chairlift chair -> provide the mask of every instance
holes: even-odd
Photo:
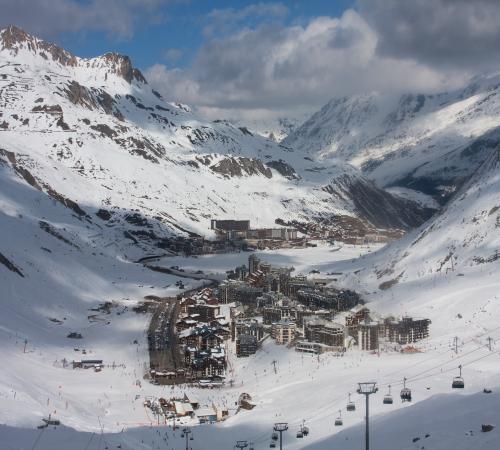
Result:
[[[393,404],[393,399],[391,393],[391,387],[389,384],[388,389],[389,387],[388,393],[384,396],[383,400],[383,404]]]
[[[296,438],[303,438],[303,433],[302,431],[298,431],[296,435]]]
[[[278,439],[278,434],[275,432],[273,432],[272,435],[272,439],[273,441],[277,441]]]
[[[302,432],[304,436],[307,436],[309,433],[309,428],[305,426],[302,428]]]
[[[401,391],[400,395],[402,402],[411,402],[412,400],[412,394],[410,389],[406,387],[406,379],[405,377],[403,381],[404,385],[404,386],[402,390]]]
[[[463,389],[464,387],[464,380],[461,375],[462,369],[462,365],[460,365],[459,368],[459,375],[458,377],[454,377],[452,384],[452,388],[458,388]]]
[[[347,407],[346,406],[347,411],[355,411],[356,409],[354,402],[351,401],[351,395],[349,392],[348,396],[348,400]]]
[[[273,440],[270,444],[270,448],[276,448],[276,444]]]
[[[341,415],[341,410],[339,410],[339,417],[336,418],[334,425],[337,426],[342,426],[343,424],[343,423]]]

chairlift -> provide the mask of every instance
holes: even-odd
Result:
[[[347,407],[346,406],[347,411],[355,411],[356,409],[354,402],[351,401],[351,395],[349,392],[348,396],[348,400]]]
[[[462,375],[462,365],[459,365],[459,375],[458,377],[454,377],[452,384],[452,388],[458,388],[463,389],[464,387],[464,380],[461,375]]]
[[[278,439],[278,434],[277,432],[273,432],[272,435],[272,439],[273,441],[277,441]]]
[[[343,424],[343,423],[341,415],[341,410],[339,410],[339,417],[336,418],[334,425],[337,426],[342,426]]]
[[[383,400],[383,404],[393,404],[393,399],[391,393],[391,387],[389,384],[388,389],[389,387],[388,393],[384,396]]]
[[[276,444],[273,440],[270,444],[270,448],[276,448]]]
[[[405,377],[403,381],[404,385],[404,386],[402,390],[401,391],[400,395],[402,402],[411,402],[412,400],[412,394],[410,389],[406,387],[406,379]]]
[[[302,431],[303,435],[306,436],[309,434],[309,428],[305,426],[303,426]]]
[[[302,431],[298,431],[296,435],[296,438],[303,438],[303,436],[304,436]]]

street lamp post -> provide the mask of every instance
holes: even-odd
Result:
[[[275,423],[274,428],[275,431],[280,433],[280,450],[282,450],[283,447],[282,446],[283,441],[282,440],[282,433],[287,430],[288,430],[288,424],[286,423]]]
[[[365,395],[366,403],[366,411],[365,420],[366,424],[365,435],[365,450],[369,450],[369,395],[376,393],[378,389],[375,382],[364,382],[362,383],[358,383],[359,387],[357,391],[360,395],[361,394]]]

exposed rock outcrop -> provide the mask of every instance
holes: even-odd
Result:
[[[210,167],[214,171],[229,177],[241,177],[245,175],[263,175],[268,178],[272,178],[272,173],[270,169],[263,164],[261,160],[257,159],[242,157],[226,157]]]

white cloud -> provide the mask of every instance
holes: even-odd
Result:
[[[379,36],[379,52],[383,55],[391,55],[395,57],[411,57],[423,63],[442,68],[460,70],[486,70],[492,67],[497,67],[500,56],[500,0],[426,0],[412,1],[390,0],[358,0],[361,13],[374,28]]]
[[[240,111],[241,115],[255,115],[258,110],[274,111],[281,115],[283,110],[302,111],[318,107],[332,97],[368,91],[426,91],[442,88],[445,80],[448,85],[453,81],[462,81],[461,75],[455,80],[446,79],[442,73],[413,59],[379,55],[377,51],[378,35],[362,16],[353,10],[347,10],[340,18],[320,17],[310,21],[307,25],[286,26],[266,23],[254,28],[245,28],[228,36],[212,39],[200,48],[190,67],[171,70],[162,65],[157,65],[145,71],[150,83],[170,98],[197,105],[206,111],[219,116],[230,117]]]
[[[169,48],[165,50],[164,49],[163,55],[164,59],[168,62],[170,63],[174,63],[178,61],[182,56],[184,52],[180,49],[176,48]]]
[[[269,2],[259,2],[261,3],[252,4],[240,9],[229,8],[225,9],[216,9],[212,11],[207,15],[206,19],[208,23],[204,28],[204,34],[209,37],[217,35],[220,36],[234,31],[239,27],[253,21],[266,22],[280,21],[286,17],[289,11],[287,7],[281,3]]]

